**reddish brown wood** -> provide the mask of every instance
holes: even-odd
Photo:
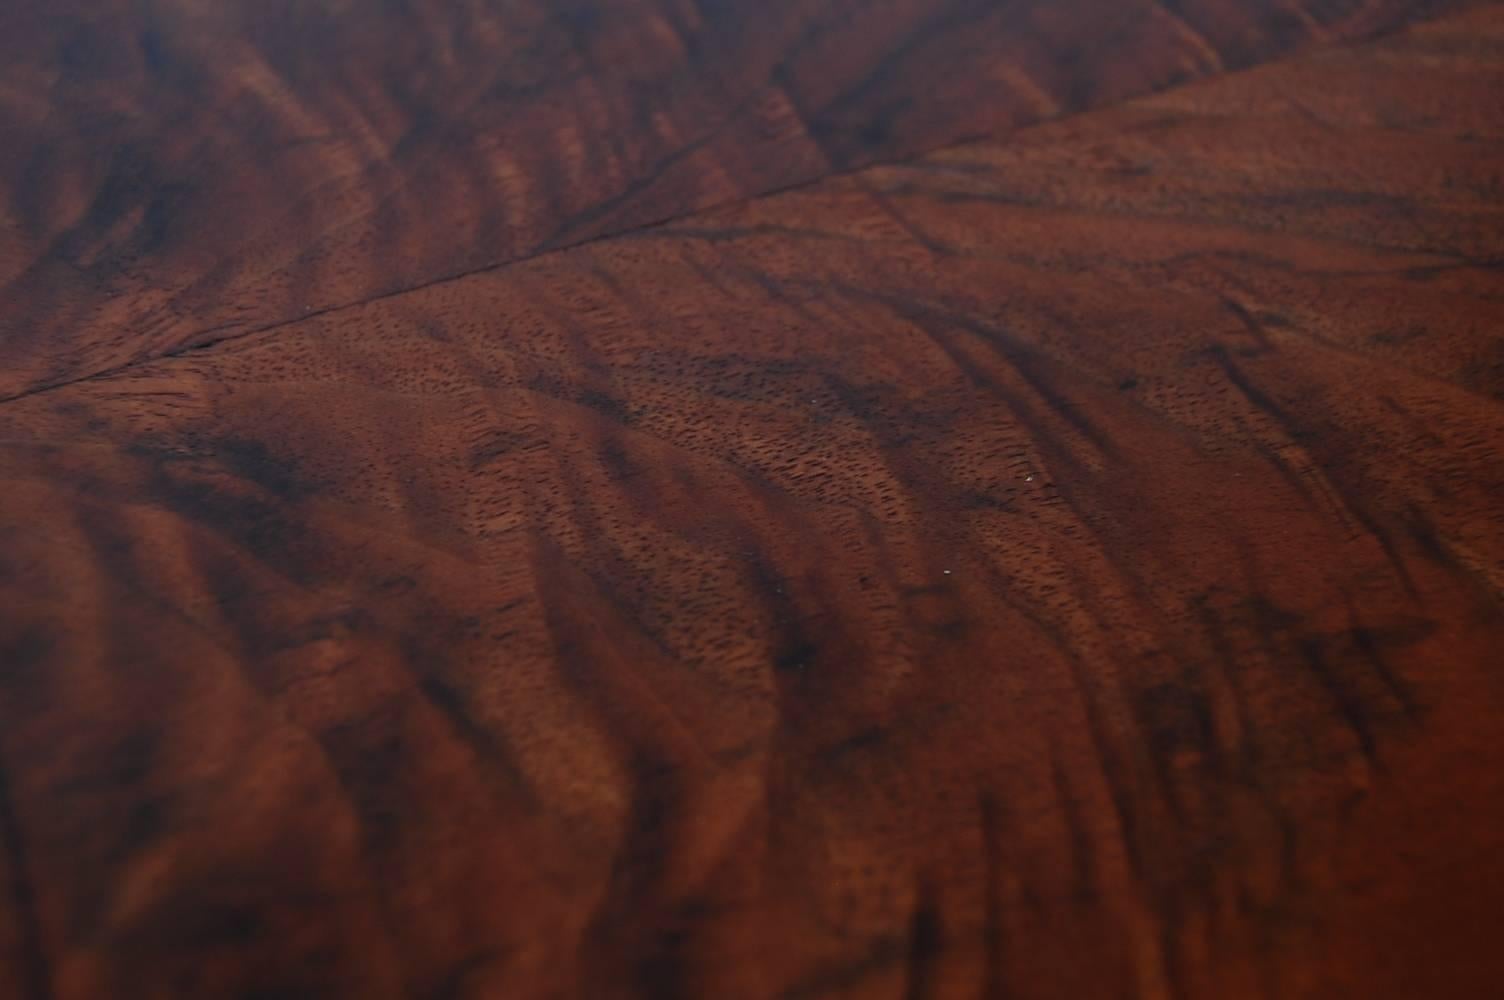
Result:
[[[642,224],[849,167],[1103,103],[1281,54],[1313,39],[1353,38],[1453,4],[1450,0],[1114,0],[877,0],[494,0],[364,3],[341,0],[60,0],[45,2],[0,5],[0,397],[10,396]]]
[[[1317,55],[452,280],[0,404],[0,890],[0,987],[17,996],[90,997],[1467,997],[1491,995],[1504,970],[1504,673],[1504,272],[1504,8],[1494,5],[1386,41]]]

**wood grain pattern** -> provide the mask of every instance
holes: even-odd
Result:
[[[1504,921],[1504,461],[1504,8],[1494,5],[1379,43],[1338,50],[554,253],[0,405],[0,657],[0,976],[22,997],[1483,997],[1499,982]]]
[[[685,212],[1067,111],[1079,110],[1289,51],[1303,43],[1374,32],[1454,3],[1410,0],[1010,0],[470,0],[460,3],[155,0],[12,1],[0,9],[0,396],[11,396]]]

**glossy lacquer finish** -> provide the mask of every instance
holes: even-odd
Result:
[[[5,380],[0,422],[0,995],[27,998],[1389,998],[1494,996],[1504,971],[1504,7],[1373,3],[634,3],[114,5],[10,12],[6,80]]]

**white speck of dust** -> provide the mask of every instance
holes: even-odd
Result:
[[[943,572],[944,575],[951,575],[952,571],[949,569],[944,569]]]

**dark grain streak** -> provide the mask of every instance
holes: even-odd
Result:
[[[0,764],[0,849],[3,853],[10,889],[10,905],[19,928],[18,954],[11,956],[19,971],[16,982],[26,1000],[50,1000],[54,995],[52,987],[53,976],[45,947],[26,841],[15,810],[6,768]]]

